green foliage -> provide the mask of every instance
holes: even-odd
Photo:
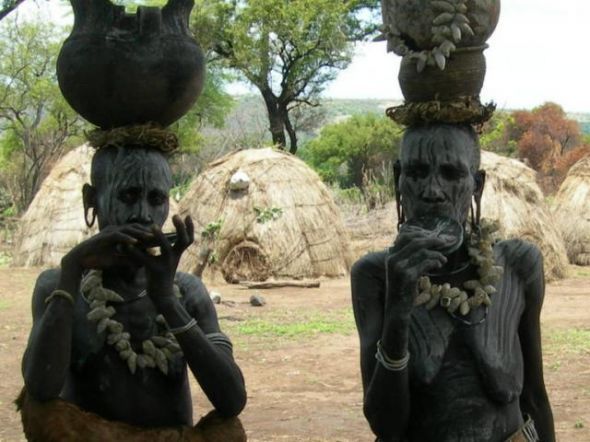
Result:
[[[7,189],[13,204],[19,213],[26,208],[38,189],[51,164],[70,147],[81,143],[80,135],[83,128],[83,122],[67,104],[60,93],[56,79],[55,64],[60,45],[65,35],[65,30],[57,28],[54,24],[37,21],[19,23],[17,20],[8,19],[1,22],[0,31],[0,126],[2,130],[0,137],[0,184]]]
[[[511,113],[503,111],[497,111],[488,122],[485,123],[482,134],[480,136],[480,145],[483,150],[494,152],[500,155],[511,157],[516,157],[518,154],[518,147],[516,139],[510,139],[510,129],[514,126],[515,122],[514,117]]]
[[[135,12],[138,6],[163,7],[169,0],[111,0],[113,4],[124,6],[127,13],[131,13]]]
[[[351,62],[352,42],[364,38],[375,30],[375,20],[363,20],[368,14],[359,14],[360,10],[376,11],[378,4],[377,0],[357,0],[346,2],[335,0],[251,0],[247,2],[228,0],[198,0],[192,20],[192,27],[203,47],[224,66],[233,70],[260,90],[266,104],[273,142],[285,147],[285,130],[289,134],[292,153],[297,149],[296,131],[289,115],[296,107],[314,104],[327,82],[335,78],[337,71],[346,67]]]
[[[9,253],[2,251],[0,251],[0,268],[4,268],[9,266],[10,265],[12,261],[12,257]],[[0,303],[0,308],[1,310],[2,306]]]
[[[212,67],[208,69],[203,91],[196,104],[190,111],[171,127],[177,134],[179,138],[180,148],[181,152],[195,154],[199,152],[206,141],[201,132],[204,125],[217,128],[223,127],[225,118],[234,105],[234,101],[232,97],[223,90],[223,86],[228,76],[228,75],[218,68]]]
[[[264,337],[269,338],[275,337],[297,339],[308,337],[320,334],[351,334],[354,330],[354,323],[349,310],[338,314],[332,314],[316,313],[299,318],[251,318],[237,326],[237,331],[240,335]]]
[[[201,233],[201,237],[207,239],[212,240],[216,240],[223,225],[223,219],[218,219],[207,224],[205,228]]]
[[[578,328],[570,328],[568,329],[555,329],[549,330],[546,334],[546,342],[544,345],[549,353],[555,353],[562,355],[565,353],[582,354],[586,354],[590,353],[590,329]]]
[[[262,224],[279,218],[282,216],[283,212],[282,208],[276,207],[269,207],[265,208],[255,207],[253,209],[256,215],[256,221]]]
[[[26,0],[1,0],[0,3],[0,20],[1,20],[5,17],[22,3]]]
[[[373,114],[355,115],[342,122],[325,126],[321,131],[319,136],[306,144],[302,150],[301,156],[307,162],[319,173],[323,180],[347,188],[355,185],[361,189],[368,180],[366,176],[372,174],[372,180],[383,178],[386,172],[383,168],[383,164],[391,164],[398,156],[402,132],[402,128],[386,117]]]

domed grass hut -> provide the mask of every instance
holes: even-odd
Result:
[[[96,223],[90,230],[85,224],[82,197],[82,185],[90,181],[90,165],[95,150],[86,143],[67,153],[52,169],[24,215],[22,216],[13,251],[12,266],[34,267],[38,266],[49,267],[59,266],[63,255],[72,248],[98,231]],[[170,199],[170,215],[176,213],[176,202]],[[172,225],[169,218],[166,228],[170,229]]]
[[[585,266],[590,265],[590,157],[585,157],[577,162],[570,170],[556,195],[554,200],[553,211],[556,223],[562,234],[569,260],[573,264]]]
[[[85,144],[67,153],[53,168],[44,181],[25,214],[21,217],[19,230],[16,238],[12,266],[56,266],[60,264],[61,257],[74,246],[87,238],[93,233],[85,226],[82,199],[82,185],[87,182],[90,172],[90,164],[94,149]]]
[[[190,214],[194,221],[197,241],[185,254],[180,264],[181,270],[200,273],[205,260],[209,263],[204,276],[215,274],[219,270],[227,282],[262,281],[269,279],[298,279],[323,276],[339,276],[348,272],[351,262],[348,240],[340,213],[329,192],[316,173],[303,162],[292,155],[269,148],[238,151],[215,161],[197,177],[179,204],[179,213],[183,216]]]
[[[512,238],[520,238],[536,244],[540,249],[544,257],[545,277],[549,281],[566,277],[568,261],[563,241],[549,209],[544,201],[544,197],[535,179],[535,171],[517,160],[500,156],[490,152],[482,151],[481,168],[487,172],[482,201],[482,217],[500,221],[500,236],[505,239]]]

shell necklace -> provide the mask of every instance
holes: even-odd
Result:
[[[476,265],[479,279],[475,280],[469,280],[463,283],[463,288],[474,292],[470,297],[466,291],[456,287],[452,287],[449,283],[439,284],[432,283],[427,275],[419,278],[418,283],[419,293],[414,300],[414,306],[424,305],[429,311],[438,305],[444,308],[453,316],[457,310],[464,316],[481,305],[490,306],[491,302],[490,296],[496,292],[495,285],[500,279],[504,269],[500,266],[496,266],[493,251],[494,234],[499,228],[497,221],[482,220],[479,231],[473,232],[469,239],[468,252],[470,263]]]
[[[126,362],[131,373],[135,374],[137,367],[144,368],[158,368],[163,374],[167,375],[170,361],[179,353],[183,353],[173,334],[169,332],[163,315],[157,315],[155,319],[161,332],[142,342],[142,352],[137,352],[132,348],[130,340],[130,333],[126,332],[122,323],[111,318],[117,313],[114,305],[107,306],[107,303],[124,303],[125,299],[114,291],[104,287],[102,283],[102,272],[97,270],[91,270],[83,279],[81,283],[82,296],[91,308],[87,315],[88,320],[97,323],[97,334],[106,333],[106,342],[115,348],[122,360]],[[174,290],[177,297],[181,296],[178,286],[174,284]],[[134,300],[145,296],[144,291]]]

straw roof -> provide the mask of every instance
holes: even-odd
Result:
[[[567,272],[567,256],[563,241],[554,221],[549,209],[544,201],[544,197],[535,180],[535,171],[517,160],[499,156],[493,153],[482,151],[481,168],[487,172],[482,201],[482,217],[499,220],[500,224],[500,235],[504,238],[520,238],[536,244],[540,249],[544,257],[545,275],[548,281],[565,277]]]
[[[590,156],[578,161],[570,170],[555,197],[554,201],[553,210],[557,225],[561,231],[570,263],[585,266],[590,265]]]
[[[82,185],[90,181],[90,168],[91,160],[95,150],[85,144],[67,153],[53,168],[20,221],[19,230],[16,237],[12,265],[29,267],[38,266],[54,267],[60,264],[62,256],[78,244],[97,232],[96,224],[91,230],[85,225],[82,200]],[[170,199],[170,215],[176,213],[176,202]],[[171,226],[169,219],[166,226]]]
[[[239,151],[225,156],[210,164],[208,168],[199,175],[179,204],[179,211],[182,216],[190,214],[194,221],[197,234],[211,230],[215,223],[221,221],[216,240],[210,244],[217,264],[207,267],[205,274],[212,276],[219,269],[226,281],[233,282],[245,280],[264,280],[268,278],[296,278],[343,275],[347,272],[351,263],[347,237],[340,214],[328,190],[316,173],[303,162],[290,154],[269,148]],[[187,250],[180,264],[182,270],[194,272],[202,258],[200,250],[207,239],[197,239],[197,243]],[[239,171],[246,174],[249,180],[249,188],[242,190],[231,190],[230,179]]]

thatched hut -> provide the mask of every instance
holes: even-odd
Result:
[[[82,185],[88,181],[91,160],[94,150],[89,145],[83,145],[66,154],[54,167],[43,183],[28,209],[21,219],[18,233],[16,238],[12,264],[16,266],[58,266],[62,256],[74,246],[92,234],[84,223],[82,200]]]
[[[259,281],[271,278],[298,278],[342,275],[348,271],[350,264],[348,240],[340,213],[326,187],[315,172],[299,159],[289,154],[269,148],[238,151],[215,161],[197,177],[179,204],[179,213],[183,216],[190,214],[194,220],[196,233],[202,236],[185,254],[180,264],[180,269],[193,272],[201,265],[203,245],[209,243],[212,251],[208,260],[218,264],[207,267],[206,274],[220,270],[226,281],[233,282],[246,280]]]
[[[39,266],[50,267],[59,266],[62,256],[74,246],[97,232],[96,224],[92,229],[88,229],[84,221],[82,198],[82,185],[90,181],[90,167],[94,149],[85,144],[67,153],[54,167],[43,183],[28,209],[21,219],[13,253],[13,266]],[[170,214],[176,213],[176,203],[171,198],[170,205]]]
[[[520,238],[536,244],[540,249],[544,257],[546,280],[553,280],[565,277],[567,272],[567,256],[563,241],[540,189],[535,180],[535,171],[517,160],[500,156],[493,153],[483,151],[482,156],[482,162],[481,166],[487,173],[482,202],[482,217],[499,220],[500,224],[500,235],[504,238]]]
[[[580,160],[571,168],[554,199],[553,212],[558,227],[562,234],[570,263],[585,266],[590,265],[590,155]]]

